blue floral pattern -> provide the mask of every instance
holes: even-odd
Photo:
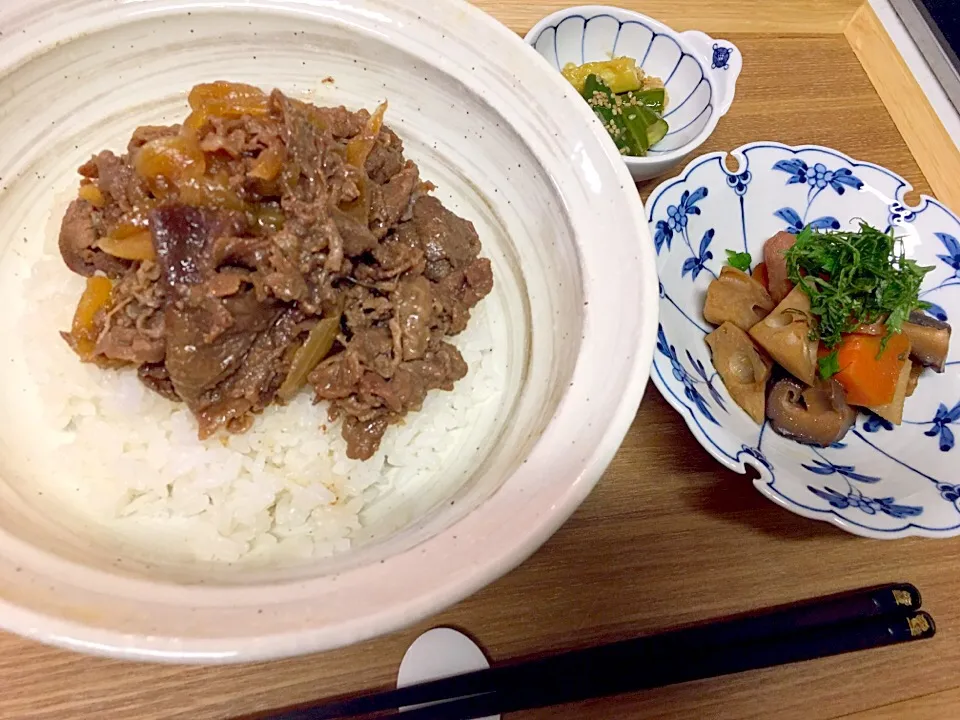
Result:
[[[690,273],[693,280],[696,280],[701,271],[706,268],[706,263],[713,258],[713,253],[708,249],[715,235],[715,231],[711,228],[705,232],[701,240],[698,254],[685,260],[682,267],[682,275],[685,276]]]
[[[774,212],[775,216],[783,220],[787,223],[787,230],[796,235],[808,225],[817,230],[836,230],[840,228],[840,224],[838,220],[831,216],[825,216],[806,222],[797,211],[792,208],[784,207]]]
[[[923,513],[923,507],[896,504],[895,498],[870,498],[863,495],[859,490],[852,488],[845,495],[829,487],[819,489],[808,485],[810,492],[825,500],[833,507],[839,509],[854,508],[870,515],[881,513],[900,519],[919,516]]]
[[[702,361],[697,360],[688,352],[686,357],[699,376],[695,377],[685,369],[678,357],[675,347],[668,343],[662,325],[658,329],[657,350],[669,359],[671,365],[673,377],[682,383],[685,395],[709,421],[715,424],[719,424],[712,413],[709,405],[697,387],[698,384],[704,385],[721,411],[726,412],[722,396],[714,385],[718,377],[716,372],[709,376]]]
[[[931,295],[948,288],[960,286],[960,243],[955,236],[942,232],[933,233],[946,249],[946,254],[937,254],[936,258],[948,266],[954,272],[936,285],[925,289],[920,296],[928,306],[926,310],[932,316],[944,322],[948,321],[948,314],[942,305],[934,302],[930,299]]]
[[[960,277],[960,242],[954,237],[946,233],[939,232],[934,234],[942,243],[947,251],[947,254],[938,254],[937,258],[941,260],[955,270],[954,277]]]
[[[890,225],[900,225],[913,222],[916,217],[916,213],[905,205],[899,202],[893,202],[889,207],[889,216],[888,221]]]
[[[857,473],[853,465],[838,465],[824,458],[822,454],[817,453],[821,459],[814,459],[810,465],[802,464],[802,467],[814,474],[824,476],[832,475],[836,474],[856,481],[870,484],[879,482],[881,478],[867,475],[861,473]]]
[[[941,403],[938,408],[934,419],[930,421],[931,427],[923,435],[930,437],[938,437],[939,447],[942,452],[947,452],[953,449],[955,445],[955,437],[953,431],[947,426],[960,419],[960,401],[949,410],[946,405]]]
[[[701,209],[696,205],[709,194],[707,187],[701,187],[692,193],[684,191],[678,204],[668,206],[666,212],[667,218],[656,223],[654,235],[655,247],[658,255],[665,244],[668,251],[670,250],[672,240],[675,234],[685,235],[688,224],[688,215],[701,215]]]
[[[830,170],[822,163],[815,163],[812,168],[802,160],[795,158],[788,160],[782,160],[775,163],[773,169],[789,173],[787,184],[805,183],[813,189],[822,190],[829,186],[839,195],[843,195],[847,188],[853,188],[859,191],[863,186],[862,181],[846,168],[840,168],[836,170]]]
[[[728,174],[726,180],[727,184],[734,190],[737,195],[742,196],[746,194],[748,186],[752,179],[752,174],[748,169],[738,174]]]
[[[877,538],[916,535],[960,536],[960,482],[955,473],[956,435],[960,422],[960,358],[953,347],[946,372],[925,377],[908,403],[903,423],[897,426],[878,416],[864,415],[843,441],[828,448],[804,447],[780,437],[765,424],[759,426],[735,406],[712,366],[704,335],[712,330],[701,314],[704,291],[714,271],[719,272],[726,247],[759,258],[765,239],[785,228],[796,232],[811,224],[822,229],[852,228],[861,218],[877,227],[899,227],[914,238],[909,250],[920,264],[935,266],[922,290],[929,314],[940,319],[960,313],[960,220],[934,199],[923,197],[916,206],[907,206],[903,199],[909,189],[900,176],[868,163],[859,163],[823,147],[791,148],[773,143],[755,143],[728,153],[716,153],[693,161],[679,177],[665,182],[650,195],[647,205],[656,248],[661,290],[661,330],[652,373],[653,382],[680,413],[701,444],[726,467],[745,473],[747,465],[757,470],[756,488],[781,505],[808,517],[830,521],[848,531]],[[727,167],[731,153],[739,168],[734,173]]]
[[[729,62],[732,52],[732,48],[727,46],[722,46],[716,43],[712,47],[712,61],[711,68],[725,70],[729,69]]]
[[[788,173],[787,185],[804,184],[809,186],[806,201],[806,208],[802,214],[791,207],[782,207],[773,214],[786,222],[788,231],[796,234],[809,224],[814,230],[835,230],[840,228],[840,223],[835,217],[827,215],[808,221],[807,217],[814,202],[819,194],[828,187],[833,189],[837,195],[843,195],[849,187],[859,190],[863,187],[862,181],[847,168],[829,169],[823,163],[817,162],[812,167],[802,160],[797,158],[777,161],[772,169]]]
[[[895,426],[889,421],[881,417],[871,413],[864,422],[863,427],[864,432],[875,433],[880,430],[893,431]]]

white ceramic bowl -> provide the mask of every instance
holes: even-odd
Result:
[[[735,404],[712,366],[710,351],[703,337],[712,329],[701,315],[706,289],[726,260],[726,250],[752,253],[754,263],[761,261],[764,241],[782,229],[795,233],[807,223],[821,229],[856,228],[861,219],[903,238],[908,255],[931,269],[921,289],[921,300],[930,303],[929,313],[955,324],[960,312],[960,219],[936,200],[923,196],[914,208],[904,202],[911,186],[893,171],[817,146],[791,147],[771,142],[755,142],[733,151],[735,171],[725,153],[713,153],[693,160],[679,177],[664,182],[651,193],[647,206],[658,258],[661,300],[661,321],[652,379],[706,450],[728,468],[745,474],[749,465],[760,474],[753,484],[767,497],[792,512],[831,523],[853,534],[882,539],[912,536],[951,537],[960,534],[960,489],[956,469],[960,451],[954,434],[960,415],[960,342],[955,331],[945,373],[926,372],[905,406],[903,425],[898,426],[864,413],[842,441],[826,449],[806,446],[784,438],[757,424]]]
[[[699,31],[676,32],[660,22],[636,12],[608,6],[582,6],[563,9],[548,16],[535,25],[525,38],[557,71],[569,63],[580,64],[624,56],[634,58],[647,74],[663,79],[669,96],[664,116],[670,126],[668,134],[642,158],[624,157],[633,178],[638,181],[656,177],[677,166],[685,157],[703,144],[729,109],[734,99],[736,83],[742,67],[742,55],[734,44],[725,40],[716,40]]]
[[[427,14],[404,0],[259,0],[146,0],[118,3],[113,0],[6,0],[0,7],[0,134],[0,335],[0,408],[0,622],[3,628],[74,649],[136,659],[189,662],[238,662],[294,655],[347,644],[401,627],[450,605],[519,564],[564,522],[595,485],[630,425],[646,385],[656,332],[657,302],[653,247],[630,177],[585,105],[570,105],[565,82],[507,29],[462,1],[435,2]],[[83,525],[49,504],[30,459],[45,440],[31,435],[37,389],[22,384],[23,349],[16,322],[26,314],[20,292],[32,261],[54,246],[57,221],[76,186],[75,168],[100,147],[124,147],[134,126],[183,118],[187,88],[219,77],[274,87],[319,103],[369,107],[386,97],[391,103],[389,120],[442,198],[475,222],[494,266],[497,289],[487,301],[505,383],[501,401],[479,414],[470,441],[422,499],[419,488],[399,489],[368,544],[335,559],[255,569],[173,562],[121,543],[100,528]]]

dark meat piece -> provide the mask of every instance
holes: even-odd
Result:
[[[356,353],[362,366],[376,372],[383,377],[388,378],[392,376],[399,361],[394,352],[395,346],[392,333],[388,328],[376,326],[355,333],[347,348],[347,353]]]
[[[357,353],[342,352],[322,362],[310,375],[308,379],[315,390],[317,400],[335,400],[344,399],[356,393],[363,373]]]
[[[165,356],[165,342],[161,339],[151,338],[141,333],[134,327],[114,325],[101,335],[97,342],[95,353],[109,359],[136,365],[144,363],[157,363],[163,361]]]
[[[347,443],[347,455],[352,459],[366,460],[371,458],[379,448],[380,444],[389,424],[388,417],[378,415],[366,421],[362,421],[355,417],[349,416],[344,420],[342,434]]]
[[[111,292],[112,309],[97,321],[98,340],[94,349],[95,362],[110,361],[114,363],[140,365],[146,363],[161,363],[165,356],[165,318],[162,310],[163,300],[162,290],[158,284],[159,270],[155,264],[146,262],[124,275],[114,286]]]
[[[371,152],[367,159],[365,169],[370,178],[376,183],[380,185],[384,184],[400,172],[404,165],[403,144],[399,137],[388,127],[383,127]]]
[[[365,287],[357,286],[345,291],[346,306],[344,311],[345,323],[350,332],[355,334],[374,325],[387,322],[393,316],[393,306],[389,299]]]
[[[113,200],[124,213],[129,212],[143,206],[148,196],[148,191],[145,185],[128,162],[109,151],[103,151],[95,157],[92,161],[96,169],[95,175],[99,189]]]
[[[444,278],[440,285],[444,292],[450,292],[469,308],[473,308],[492,291],[493,285],[492,265],[487,258],[478,258],[462,269],[450,274]]]
[[[488,259],[478,258],[466,268],[450,273],[434,286],[437,303],[438,316],[445,333],[449,335],[456,335],[466,329],[470,316],[469,310],[491,291],[493,286],[492,268]]]
[[[240,118],[212,118],[207,132],[200,140],[200,148],[208,153],[220,153],[239,159],[245,155],[252,155],[265,148],[279,142],[276,125],[247,115]]]
[[[94,207],[87,202],[79,199],[72,202],[66,211],[61,227],[59,238],[59,248],[62,258],[69,269],[78,274],[89,277],[100,271],[113,278],[123,275],[131,266],[130,262],[113,257],[95,247],[99,237],[95,226]]]
[[[424,359],[405,364],[405,367],[418,376],[429,390],[440,389],[448,391],[452,390],[455,382],[465,377],[468,371],[468,367],[458,349],[446,342],[441,342],[437,350],[427,353]]]
[[[283,115],[283,139],[292,167],[291,175],[295,178],[301,176],[309,180],[309,185],[306,189],[311,196],[318,190],[313,185],[323,178],[322,172],[324,151],[326,144],[322,124],[315,122],[315,110],[305,103],[290,99],[275,90],[272,99]]]
[[[372,225],[373,232],[378,238],[382,238],[393,227],[398,223],[407,211],[415,191],[420,184],[419,169],[414,163],[408,161],[402,170],[391,178],[382,188],[372,214],[374,219]]]
[[[226,381],[209,393],[202,409],[197,413],[201,437],[209,437],[223,426],[232,432],[242,432],[249,428],[250,413],[259,413],[272,402],[288,371],[289,365],[284,359],[289,346],[300,334],[300,324],[304,318],[296,308],[288,308],[262,332],[256,335],[255,340],[236,371]]]
[[[359,256],[374,249],[377,244],[377,239],[370,229],[342,211],[335,209],[332,213],[342,242],[343,252],[346,257],[354,257]]]
[[[260,334],[270,328],[282,311],[274,301],[261,302],[252,289],[221,299],[216,291],[223,281],[213,262],[215,234],[224,226],[209,213],[187,206],[166,206],[151,214],[151,228],[163,281],[167,289],[165,309],[166,333],[166,365],[170,379],[178,395],[196,412],[205,408],[207,393],[238,370]]]
[[[319,107],[309,106],[312,117],[323,127],[327,128],[334,138],[340,139],[352,137],[360,133],[369,119],[370,115],[366,110],[351,112],[342,106],[336,107]]]
[[[161,362],[159,363],[141,365],[138,369],[138,376],[144,385],[158,394],[170,400],[177,402],[181,401],[171,380],[165,365]]]
[[[455,382],[466,376],[468,368],[458,350],[450,344],[440,342],[436,350],[426,353],[424,359],[400,364],[392,378],[388,379],[375,372],[365,372],[357,382],[357,363],[348,371],[346,365],[335,365],[341,356],[334,358],[311,378],[311,383],[320,380],[328,382],[339,391],[335,397],[333,392],[318,393],[318,398],[335,400],[331,405],[331,418],[344,416],[343,436],[347,443],[347,454],[351,459],[368,460],[377,450],[387,427],[401,420],[405,414],[420,409],[428,391],[437,389],[452,390]],[[331,382],[346,375],[350,384],[335,386]],[[349,355],[352,350],[349,346],[344,355]]]
[[[448,210],[435,197],[423,196],[418,199],[414,206],[414,221],[425,255],[427,264],[425,273],[428,279],[434,282],[438,282],[455,270],[463,268],[469,264],[478,256],[481,245],[473,224],[457,216]]]
[[[215,266],[220,267],[227,265],[247,268],[253,270],[257,269],[264,261],[269,250],[270,243],[262,237],[247,237],[223,236],[214,240],[213,259]]]
[[[151,214],[150,223],[158,264],[161,269],[163,282],[171,289],[181,285],[189,286],[201,284],[214,270],[210,245],[214,234],[209,215],[197,208],[177,205],[161,207]]]
[[[260,303],[252,290],[223,300],[207,297],[195,305],[192,300],[178,300],[169,304],[166,311],[167,336],[166,341],[166,366],[179,396],[194,410],[202,409],[205,404],[205,394],[238,370],[260,334],[270,328],[280,314],[276,304]]]
[[[426,265],[425,256],[413,223],[409,222],[401,225],[373,250],[372,254],[377,264],[373,266],[366,266],[357,270],[358,279],[368,282],[392,278],[408,272],[413,275],[420,275],[424,273]]]
[[[422,358],[427,349],[430,338],[433,321],[433,312],[434,300],[430,282],[420,275],[402,280],[392,297],[401,329],[402,359],[406,361]]]

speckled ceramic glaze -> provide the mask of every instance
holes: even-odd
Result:
[[[734,44],[725,40],[716,40],[698,31],[676,32],[660,22],[636,12],[605,6],[580,6],[560,10],[543,19],[527,34],[526,39],[551,66],[559,70],[569,63],[580,64],[624,56],[634,58],[645,72],[664,81],[669,96],[664,116],[670,127],[668,134],[642,158],[623,158],[635,180],[640,181],[658,176],[677,166],[685,156],[694,151],[709,137],[734,100],[736,83],[742,68],[742,55]]]
[[[705,336],[712,328],[702,317],[705,291],[726,260],[726,250],[752,253],[754,264],[760,261],[765,240],[781,230],[796,233],[807,225],[823,230],[856,228],[860,219],[903,238],[907,254],[932,270],[925,278],[920,299],[930,304],[929,312],[943,321],[960,319],[960,219],[936,200],[923,196],[914,208],[903,199],[912,188],[894,172],[823,147],[790,147],[770,142],[756,142],[733,151],[734,163],[721,152],[694,159],[679,177],[661,184],[649,197],[648,212],[658,258],[661,301],[661,321],[652,377],[659,390],[682,416],[701,445],[726,467],[744,473],[749,465],[760,473],[754,484],[767,498],[802,516],[828,521],[851,533],[876,538],[915,536],[950,537],[960,534],[960,487],[956,468],[960,453],[954,433],[960,418],[960,345],[955,332],[945,373],[924,372],[914,395],[906,400],[903,424],[897,427],[876,416],[864,413],[843,440],[826,449],[792,442],[757,424],[733,402],[713,368]]]
[[[31,412],[14,383],[0,383],[0,626],[40,640],[84,651],[145,660],[196,662],[235,662],[287,656],[341,646],[410,624],[464,597],[518,564],[544,541],[585,498],[612,457],[631,422],[647,381],[656,330],[657,304],[653,247],[631,179],[586,105],[573,102],[573,90],[510,31],[463,2],[296,0],[4,0],[0,10],[0,259],[0,368],[15,367],[21,352],[12,319],[30,311],[12,289],[54,239],[57,223],[76,182],[75,168],[100,147],[122,148],[134,126],[182,118],[186,92],[194,83],[224,78],[273,87],[318,103],[369,106],[389,98],[391,122],[443,199],[476,224],[493,263],[498,289],[488,302],[502,315],[499,340],[506,349],[506,391],[496,427],[464,452],[429,509],[400,497],[395,526],[361,549],[330,561],[247,571],[164,563],[130,556],[96,528],[76,527],[48,510],[29,483],[29,470],[17,461],[30,439],[18,419]]]

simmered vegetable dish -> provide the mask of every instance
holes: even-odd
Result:
[[[288,401],[305,387],[329,404],[331,418],[341,418],[349,457],[371,458],[388,426],[421,407],[429,390],[451,389],[469,370],[459,351],[445,339],[466,329],[472,308],[493,289],[492,271],[473,225],[450,212],[435,198],[413,162],[404,159],[402,141],[384,124],[385,104],[370,112],[318,107],[251,86],[220,82],[194,87],[188,98],[192,112],[181,125],[137,128],[122,156],[105,150],[82,166],[79,195],[66,212],[59,237],[61,254],[68,268],[88,278],[67,340],[82,360],[106,367],[135,367],[146,386],[173,400],[184,402],[198,420],[201,438],[223,429],[243,433],[268,404]]]
[[[827,446],[839,441],[856,421],[857,408],[865,409],[897,425],[901,424],[906,397],[912,396],[923,370],[945,371],[951,333],[950,326],[927,315],[919,298],[921,282],[930,269],[906,257],[900,240],[863,223],[857,232],[816,232],[807,227],[797,235],[782,231],[765,243],[764,260],[751,270],[751,257],[745,253],[729,253],[729,262],[708,288],[704,310],[705,320],[719,327],[706,337],[715,367],[732,397],[758,424],[766,418],[777,433],[804,443]]]

